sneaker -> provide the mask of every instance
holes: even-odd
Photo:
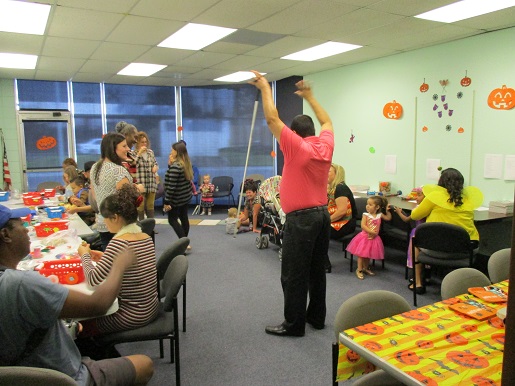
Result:
[[[358,268],[356,271],[356,276],[359,278],[357,279],[364,280],[364,278],[363,271],[360,271]]]
[[[210,212],[208,212],[208,215],[211,216],[213,214]]]
[[[201,215],[201,216],[206,214],[204,212],[200,212],[199,215]]]

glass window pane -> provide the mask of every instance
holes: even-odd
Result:
[[[183,136],[187,144],[189,154],[193,164],[198,167],[201,175],[210,174],[211,178],[224,175],[232,176],[234,181],[233,195],[237,197],[243,177],[256,94],[256,90],[248,85],[230,85],[232,86],[182,87]],[[273,137],[266,124],[261,106],[259,104],[253,135],[247,171],[247,175],[254,174],[262,174],[267,178],[274,175],[274,160],[271,154],[273,147]]]
[[[68,110],[68,97],[67,82],[48,81],[17,80],[19,107],[22,110]]]
[[[154,152],[160,169],[159,173],[162,177],[166,171],[170,145],[176,141],[175,98],[175,87],[144,86],[105,84],[105,91],[107,128],[108,132],[114,132],[116,124],[120,121],[125,121],[136,126],[139,131],[145,131],[150,138],[151,148]]]
[[[77,154],[77,164],[81,170],[85,162],[100,159],[100,145],[102,137],[102,124],[101,93],[100,84],[96,83],[72,83],[73,94],[76,150]]]

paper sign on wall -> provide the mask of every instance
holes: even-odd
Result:
[[[500,154],[486,154],[484,160],[484,178],[502,179],[502,166],[503,156]]]
[[[438,169],[440,166],[440,159],[427,159],[426,162],[426,179],[429,180],[433,180],[438,181],[440,177],[440,172]]]
[[[506,155],[505,160],[505,170],[504,179],[507,180],[515,180],[515,155]]]
[[[386,155],[385,158],[385,165],[384,169],[385,173],[390,174],[396,174],[397,155]]]

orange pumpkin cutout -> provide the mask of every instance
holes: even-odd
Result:
[[[378,335],[383,334],[384,330],[381,326],[377,326],[371,323],[369,323],[364,325],[356,327],[353,329],[361,333],[369,335]]]
[[[347,357],[348,362],[353,363],[357,362],[360,358],[361,358],[359,354],[351,350],[349,350],[346,355]]]
[[[513,88],[509,88],[504,85],[500,88],[492,90],[488,97],[488,106],[494,109],[503,110],[507,110],[512,109],[515,105],[515,91]]]
[[[403,313],[400,315],[408,319],[417,320],[425,320],[429,319],[429,315],[425,313],[421,312],[417,310],[411,310],[411,311]]]
[[[409,351],[397,351],[399,352],[395,353],[395,358],[400,362],[404,364],[411,365],[417,365],[420,361],[420,359],[415,352]]]
[[[476,332],[477,330],[477,326],[475,325],[471,325],[465,324],[461,326],[465,331],[470,332]]]
[[[425,126],[422,128],[422,132],[427,132],[428,130],[427,126]]]
[[[385,118],[390,119],[399,119],[402,115],[403,110],[402,105],[398,103],[394,100],[393,102],[386,103],[383,109],[383,114]]]
[[[457,131],[459,132],[457,133],[461,133],[459,134],[464,133],[464,130],[461,126]]]
[[[472,382],[473,382],[473,386],[498,386],[498,384],[494,381],[488,378],[486,378],[482,376],[476,375],[471,378]]]
[[[57,142],[55,138],[53,137],[49,137],[43,136],[43,137],[36,141],[36,148],[43,151],[48,150],[56,146]]]
[[[456,332],[451,332],[445,336],[445,339],[450,343],[452,343],[456,345],[466,345],[468,342],[468,340]]]
[[[499,343],[504,345],[505,341],[505,334],[503,333],[499,333],[497,334],[493,334],[491,338],[495,341]]]
[[[488,324],[493,327],[499,329],[503,328],[505,327],[504,322],[498,317],[496,316],[489,319],[488,320]]]
[[[424,384],[424,385],[429,386],[438,386],[438,384],[432,379],[424,375],[417,372],[413,372],[410,371],[406,372],[408,375]]]
[[[420,92],[424,93],[428,91],[429,90],[429,86],[424,80],[424,83],[420,86],[419,91],[420,89]]]
[[[426,340],[421,340],[416,342],[417,346],[422,349],[427,349],[432,348],[434,347],[434,343],[432,341]]]
[[[485,368],[489,366],[488,360],[483,357],[480,357],[472,353],[464,351],[451,351],[446,354],[447,359],[461,366],[478,369],[481,368]]]
[[[363,343],[363,345],[364,347],[371,351],[376,351],[381,350],[383,346],[381,344],[374,341],[367,341]]]
[[[431,333],[432,331],[428,327],[424,326],[414,326],[413,329],[415,331],[421,334],[422,334],[426,335]]]

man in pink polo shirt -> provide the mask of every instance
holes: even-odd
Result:
[[[297,94],[309,103],[321,126],[320,136],[316,136],[312,119],[306,115],[300,115],[294,118],[290,129],[281,120],[274,104],[270,84],[259,72],[253,71],[256,77],[250,82],[261,91],[264,114],[270,130],[279,143],[284,156],[284,164],[280,190],[282,208],[286,215],[282,248],[281,282],[284,296],[284,321],[279,325],[266,327],[265,331],[269,334],[283,336],[304,336],[306,322],[316,329],[323,329],[325,325],[326,307],[326,282],[324,259],[328,252],[330,233],[330,218],[327,208],[327,192],[328,172],[331,164],[334,145],[334,136],[332,123],[327,113],[314,97],[310,86],[304,81],[296,82]],[[308,291],[310,300],[307,306]]]

